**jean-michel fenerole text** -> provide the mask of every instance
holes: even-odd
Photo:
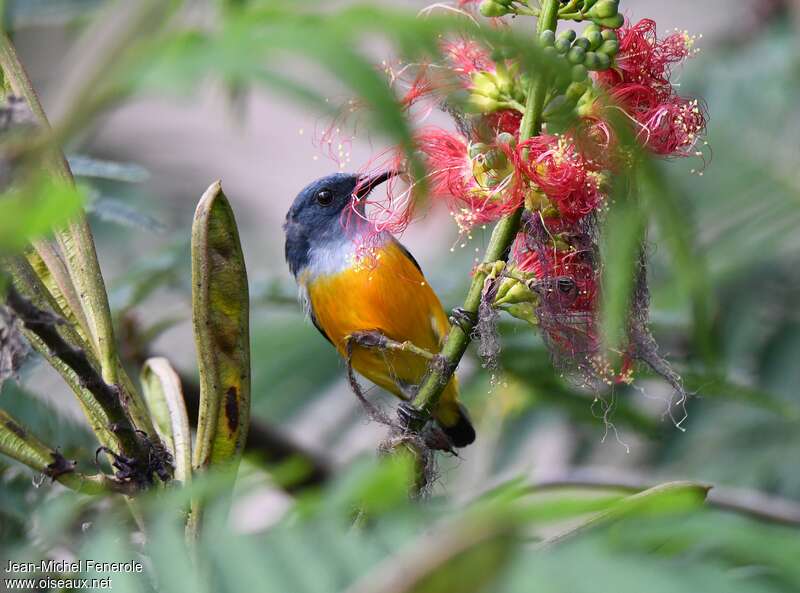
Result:
[[[75,561],[61,560],[43,560],[35,562],[17,562],[9,560],[5,568],[6,573],[19,574],[55,574],[95,572],[102,573],[140,573],[144,571],[143,563],[138,561],[116,562],[106,562],[80,559]]]

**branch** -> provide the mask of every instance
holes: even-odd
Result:
[[[46,476],[77,492],[94,495],[113,492],[133,494],[139,487],[131,482],[124,482],[111,479],[101,474],[89,476],[75,472],[75,462],[68,460],[58,451],[44,444],[17,421],[4,411],[0,409],[0,452],[22,463],[38,473]]]
[[[444,387],[448,384],[468,346],[476,323],[486,274],[479,266],[475,273],[462,309],[467,313],[469,318],[451,328],[441,354],[442,364],[431,365],[429,372],[420,387],[414,402],[414,406],[424,412],[411,428],[419,430],[438,402]],[[520,206],[516,211],[500,220],[495,227],[483,259],[483,264],[490,264],[497,261],[506,261],[512,244],[519,230],[524,206]],[[521,123],[520,134],[520,142],[541,133],[542,115],[547,87],[546,73],[542,73],[533,77],[528,93],[525,114]],[[537,23],[537,38],[544,30],[553,30],[557,28],[559,0],[543,0],[541,13]]]
[[[110,422],[110,430],[118,437],[122,450],[119,455],[114,453],[114,464],[119,471],[118,477],[129,479],[141,485],[152,481],[152,473],[162,474],[167,469],[168,462],[157,454],[159,447],[152,444],[147,436],[141,436],[132,422],[122,401],[118,387],[107,384],[93,366],[84,351],[74,348],[64,340],[54,326],[60,320],[52,314],[40,309],[20,294],[12,284],[8,286],[7,305],[19,318],[23,325],[41,340],[53,356],[64,362],[79,378],[82,384],[95,398]]]

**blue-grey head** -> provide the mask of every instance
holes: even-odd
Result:
[[[286,260],[294,276],[308,264],[312,251],[337,243],[341,243],[342,238],[348,231],[343,219],[347,208],[354,207],[356,211],[364,215],[365,199],[375,187],[386,181],[398,172],[389,171],[372,176],[339,173],[320,178],[306,186],[297,196],[287,214],[284,229],[286,238],[285,249]]]

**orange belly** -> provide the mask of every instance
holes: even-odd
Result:
[[[334,344],[341,355],[345,357],[347,338],[356,331],[376,331],[395,341],[402,342],[407,340],[433,353],[438,353],[449,328],[449,322],[440,302],[420,271],[396,242],[391,241],[377,252],[374,259],[340,272],[311,279],[306,284],[310,304],[317,323]],[[411,387],[420,383],[427,369],[427,360],[407,352],[383,351],[355,346],[352,357],[353,368],[366,378],[403,399]],[[454,378],[444,391],[437,417],[448,426],[459,416],[455,404],[457,386]]]

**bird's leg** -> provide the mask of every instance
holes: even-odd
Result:
[[[388,350],[408,352],[432,361],[435,355],[429,351],[422,348],[409,341],[399,342],[389,339],[383,334],[377,331],[365,331],[361,332],[355,332],[348,337],[356,345],[366,348],[383,349]]]

